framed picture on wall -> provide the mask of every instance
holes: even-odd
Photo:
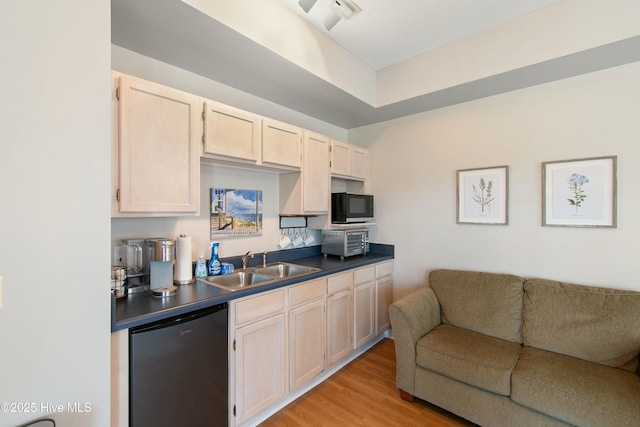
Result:
[[[247,190],[216,188],[210,188],[210,236],[211,240],[215,240],[226,237],[238,237],[253,236],[262,234],[262,190]]]
[[[457,214],[456,223],[461,224],[508,225],[508,166],[496,166],[498,167],[457,170]]]
[[[593,227],[606,227],[613,228],[617,227],[617,156],[602,157],[568,160],[544,162],[542,166],[542,226]]]

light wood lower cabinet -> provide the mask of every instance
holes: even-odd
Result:
[[[391,325],[389,315],[389,307],[393,301],[393,285],[392,270],[393,264],[391,260],[383,263],[376,264],[375,269],[375,274],[376,278],[375,283],[375,297],[376,317],[375,321],[376,327],[376,335],[381,333],[391,328]]]
[[[125,427],[129,425],[129,343],[129,330],[125,329],[111,333],[111,384],[110,427]]]
[[[286,294],[283,288],[230,302],[229,308],[229,319],[231,331],[230,382],[232,412],[235,416],[234,424],[241,424],[270,406],[284,396],[287,391],[286,327],[285,307],[286,303]]]
[[[318,300],[290,310],[289,316],[290,350],[290,389],[294,390],[307,383],[324,370],[324,355],[325,343],[324,336],[325,314],[324,300]]]
[[[285,343],[285,317],[283,313],[237,329],[235,336],[236,347],[235,351],[236,387],[236,397],[235,401],[237,422],[241,423],[262,411],[284,396],[285,392],[286,370]]]
[[[353,292],[354,304],[354,349],[358,348],[376,335],[375,318],[375,287],[374,278],[375,270],[373,266],[357,269],[354,273],[354,281],[355,283]]]
[[[353,310],[352,305],[352,290],[346,290],[327,296],[327,362],[330,366],[342,359],[352,352],[353,348],[352,341]]]
[[[348,271],[329,277],[327,282],[327,364],[332,365],[345,357],[353,351],[353,271]]]
[[[290,391],[295,390],[306,384],[325,369],[325,303],[324,296],[325,278],[289,287],[289,323]]]
[[[303,391],[314,382],[345,364],[355,352],[361,351],[386,329],[389,315],[383,315],[390,303],[391,279],[391,262],[360,268],[231,301],[229,305],[230,337],[230,426],[254,425],[267,413],[287,401],[294,393]],[[385,264],[379,271],[376,266]]]

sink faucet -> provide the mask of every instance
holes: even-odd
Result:
[[[254,256],[252,252],[250,251],[248,251],[242,258],[242,268],[245,269],[247,268],[248,259],[253,257]]]
[[[267,251],[264,251],[262,255],[262,266],[265,267],[267,266]]]

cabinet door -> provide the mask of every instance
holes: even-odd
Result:
[[[118,165],[119,177],[118,190],[119,212],[128,213],[194,213],[199,211],[200,156],[199,139],[201,125],[199,100],[197,96],[136,78],[120,77],[119,83],[118,146]]]
[[[366,179],[368,175],[368,151],[364,148],[356,147],[352,147],[351,154],[351,176],[355,178]]]
[[[375,336],[375,313],[374,309],[375,299],[375,285],[373,280],[354,287],[354,348],[356,349],[371,339]]]
[[[235,386],[236,424],[240,424],[254,416],[284,396],[286,392],[286,380],[287,376],[285,350],[285,318],[283,313],[248,325],[235,330]]]
[[[322,135],[306,132],[304,142],[302,175],[303,189],[303,209],[305,213],[327,213],[329,209],[330,195],[329,155],[330,155],[329,147],[330,143],[328,138]]]
[[[388,310],[393,298],[392,291],[392,287],[393,281],[391,276],[387,276],[376,280],[376,334],[380,334],[391,327]]]
[[[348,144],[333,140],[331,143],[331,174],[341,176],[351,176],[351,163],[350,146]]]
[[[352,334],[353,322],[352,288],[327,296],[327,364],[330,365],[338,361],[349,354],[353,348]]]
[[[204,104],[204,154],[226,156],[243,160],[257,161],[261,153],[261,117],[251,113],[212,101],[206,100]]]
[[[325,352],[325,340],[324,336],[325,324],[324,300],[321,299],[293,309],[289,311],[290,357],[290,389],[294,390],[308,382],[324,370]]]
[[[116,427],[125,427],[129,425],[129,330],[125,329],[111,333],[111,385],[110,389],[111,393],[111,426]]]
[[[300,169],[301,165],[302,151],[302,129],[286,123],[264,118],[263,121],[262,144],[262,159],[263,163],[284,166],[290,169]]]

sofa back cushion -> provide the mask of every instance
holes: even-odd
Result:
[[[443,323],[463,328],[483,334],[519,343],[522,342],[521,335],[523,292],[524,279],[514,275],[454,270],[434,270],[429,275],[429,282],[440,303]]]
[[[563,354],[614,367],[622,367],[640,354],[640,292],[628,291],[579,285],[540,279],[531,279],[526,282],[523,315],[523,340],[525,345]]]

